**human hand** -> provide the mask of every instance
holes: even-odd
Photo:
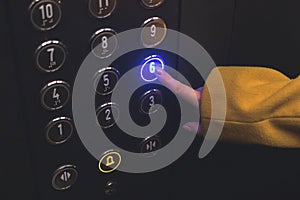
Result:
[[[173,92],[173,93],[197,108],[201,107],[200,106],[201,98],[203,87],[200,87],[200,88],[196,90],[176,80],[169,74],[161,68],[156,66],[156,70],[155,74],[159,81],[165,86]],[[186,130],[195,133],[199,133],[201,129],[199,122],[189,122],[185,124],[184,123],[183,128]]]

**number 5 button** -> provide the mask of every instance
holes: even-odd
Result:
[[[110,67],[106,67],[108,68],[104,68],[99,71],[98,72],[95,77],[95,88],[97,93],[103,95],[107,95],[111,93],[116,85],[119,78],[119,73],[117,69]]]
[[[37,67],[41,70],[45,72],[52,72],[56,71],[61,68],[64,64],[66,59],[66,50],[65,45],[58,41],[54,40],[52,41],[48,41],[43,43],[36,49],[35,54],[36,59],[35,62]]]
[[[49,83],[46,86],[45,85],[41,91],[41,102],[44,108],[45,108],[49,110],[56,110],[61,108],[65,106],[67,103],[70,97],[70,89],[69,91],[70,85],[63,81],[54,81]]]
[[[117,105],[114,103],[110,102],[105,104],[104,104],[98,108],[97,114],[98,120],[99,123],[102,128],[108,128],[114,125],[119,118],[119,109]]]

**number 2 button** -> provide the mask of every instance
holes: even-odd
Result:
[[[119,109],[117,105],[114,103],[111,102],[104,104],[101,106],[99,108],[97,112],[98,121],[101,127],[104,128],[108,128],[114,125],[119,118]]]

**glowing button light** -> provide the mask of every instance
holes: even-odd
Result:
[[[162,59],[158,56],[157,55],[153,55],[144,59],[143,62],[140,73],[141,74],[141,78],[145,81],[150,82],[154,81],[158,78],[155,75],[156,67],[160,67],[160,68],[164,69],[164,63]]]

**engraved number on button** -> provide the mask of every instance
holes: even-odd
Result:
[[[107,9],[105,8],[109,7],[109,0],[105,0],[105,5],[103,8],[103,0],[99,0],[99,14],[102,14],[103,9]]]
[[[110,85],[109,75],[108,74],[104,74],[103,77],[104,86],[107,87]]]
[[[54,88],[53,91],[53,96],[52,94],[53,99],[56,99],[55,102],[54,106],[57,106],[60,102],[60,97],[59,93],[58,93],[56,88]]]
[[[55,49],[54,48],[50,48],[48,49],[47,50],[48,54],[49,52],[49,57],[50,63],[49,68],[52,68],[55,64],[56,66],[56,62],[54,60],[54,53]]]
[[[155,62],[151,62],[149,68],[150,73],[155,73]]]
[[[104,50],[108,48],[108,38],[105,36],[103,36],[102,39],[102,47]]]
[[[60,124],[56,127],[59,129],[59,135],[62,136],[63,136],[63,128],[62,124]]]
[[[106,118],[106,122],[107,121],[111,120],[111,110],[110,109],[106,109],[105,112],[106,116],[105,120]]]
[[[155,100],[154,96],[151,96],[149,97],[150,103],[149,102],[150,110],[155,104]]]
[[[151,25],[150,29],[151,35],[150,33],[151,37],[155,37],[156,35],[156,30],[157,30],[155,25]]]
[[[47,20],[52,18],[53,16],[53,9],[52,4],[49,4],[45,5],[41,5],[39,8],[40,12],[41,10],[42,20]],[[49,21],[50,23],[53,21]]]

